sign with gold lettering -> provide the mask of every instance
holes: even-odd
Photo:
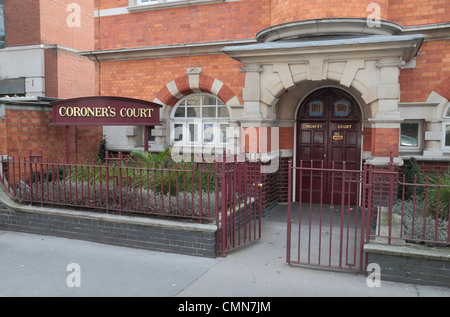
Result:
[[[323,124],[319,124],[307,123],[303,123],[302,125],[302,129],[323,129]]]
[[[118,126],[122,125],[131,126],[148,126],[159,125],[159,112],[161,105],[151,102],[132,98],[114,97],[103,97],[88,97],[54,101],[51,103],[53,108],[53,125],[62,125],[66,126],[77,125],[111,125]]]

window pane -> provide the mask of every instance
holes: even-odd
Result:
[[[226,143],[227,139],[226,141],[226,130],[228,126],[229,128],[229,124],[220,124],[220,142],[225,143]]]
[[[174,124],[174,129],[173,133],[174,137],[174,141],[182,141],[183,135],[183,124]]]
[[[185,116],[185,109],[187,109],[183,106],[179,106],[175,112],[174,117],[180,117],[184,118]]]
[[[337,101],[335,104],[335,115],[338,116],[348,116],[350,112],[350,103],[347,101]]]
[[[446,125],[445,143],[445,146],[450,146],[450,125]]]
[[[3,0],[0,0],[0,48],[4,48],[5,46],[5,35],[4,10]]]
[[[208,117],[215,118],[216,116],[216,107],[202,107],[202,116],[204,117]]]
[[[216,101],[217,99],[215,97],[207,95],[204,95],[203,98],[203,105],[216,105]]]
[[[228,109],[225,107],[218,107],[218,117],[224,118],[225,117],[229,117]]]
[[[187,100],[187,105],[199,106],[201,105],[200,101],[201,95],[194,95],[190,97]]]
[[[449,118],[450,118],[450,107],[449,107],[444,117]]]
[[[207,123],[203,124],[203,142],[206,143],[213,142],[214,140],[214,125],[211,123]]]
[[[419,129],[419,124],[417,123],[402,123],[401,125],[401,129],[400,146],[409,147],[418,147]]]
[[[192,123],[190,123],[189,126],[189,138],[190,142],[198,142],[198,124]]]
[[[323,115],[323,103],[320,101],[314,101],[309,103],[309,116],[319,117]]]
[[[191,117],[189,118],[195,117],[200,118],[200,107],[188,107],[187,110],[187,117]]]

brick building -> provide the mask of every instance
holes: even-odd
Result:
[[[96,62],[96,93],[102,95],[116,95],[145,99],[162,104],[161,119],[163,125],[153,130],[149,148],[153,151],[178,144],[200,148],[223,146],[231,141],[246,148],[268,153],[268,159],[277,160],[276,173],[266,175],[266,202],[285,199],[285,168],[290,158],[298,165],[300,160],[344,161],[353,168],[360,168],[363,161],[384,165],[392,151],[397,165],[402,165],[412,155],[430,168],[447,166],[450,159],[450,112],[448,108],[450,76],[450,4],[447,0],[421,1],[381,1],[224,0],[95,0],[95,48],[81,54]],[[142,131],[137,127],[125,127],[121,129],[104,129],[111,150],[128,151],[142,146]],[[225,133],[227,127],[243,128],[240,134],[231,136]],[[248,141],[256,134],[256,142]]]
[[[63,156],[65,151],[64,127],[51,127],[51,107],[49,103],[53,100],[95,95],[95,64],[78,53],[94,49],[94,21],[92,15],[94,9],[93,0],[76,1],[82,18],[79,26],[71,23],[68,10],[72,1],[30,0],[24,1],[0,0],[0,89],[0,147],[2,155],[25,155],[30,150],[35,152],[41,149],[46,156]],[[79,153],[79,158],[92,156],[97,153],[102,134],[101,127],[71,127],[71,147],[74,153]]]
[[[289,158],[296,164],[301,160],[323,160],[325,164],[345,161],[350,168],[360,168],[364,161],[386,165],[391,152],[400,166],[414,155],[426,169],[448,169],[450,158],[450,112],[448,108],[450,76],[449,2],[445,0],[314,1],[292,0],[35,0],[20,1],[4,0],[5,48],[0,50],[0,68],[3,78],[24,80],[25,88],[17,95],[64,98],[94,95],[129,97],[152,101],[164,105],[159,114],[162,125],[151,130],[150,150],[157,152],[169,146],[179,145],[199,151],[222,149],[231,144],[230,151],[240,148],[266,153],[265,157],[275,169],[265,176],[265,204],[286,199],[286,168]],[[111,151],[122,151],[143,148],[144,133],[141,127],[103,127]],[[80,24],[68,27],[69,6],[78,4]],[[34,67],[14,64],[14,60],[29,61],[33,53]],[[227,128],[237,128],[238,133],[227,133]]]

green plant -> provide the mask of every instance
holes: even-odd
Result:
[[[439,219],[448,221],[449,217],[450,190],[450,174],[447,173],[442,175],[437,174],[429,176],[429,184],[432,184],[433,186],[428,187],[427,194],[427,211],[430,216],[436,217],[436,212],[438,213],[437,218]]]
[[[97,157],[98,160],[103,163],[105,162],[106,152],[106,147],[107,143],[105,134],[100,142],[99,149]]]
[[[201,191],[214,191],[215,185],[214,165],[203,166],[195,162],[189,162],[177,163],[172,160],[170,154],[170,148],[166,148],[165,150],[159,153],[150,153],[143,151],[132,151],[126,159],[119,162],[116,160],[107,166],[105,162],[101,162],[99,166],[72,166],[66,176],[67,181],[80,180],[87,181],[92,184],[95,182],[105,182],[106,178],[111,183],[115,181],[122,185],[122,187],[128,186],[137,189],[151,190],[158,193],[175,195],[182,192],[197,193]]]
[[[405,170],[405,184],[422,184],[425,182],[422,174],[415,158],[411,157]],[[399,198],[403,198],[403,189],[404,191],[404,200],[414,199],[414,195],[417,197],[422,195],[424,192],[424,187],[420,186],[408,185],[400,186],[398,193]],[[403,178],[402,181],[403,183]]]

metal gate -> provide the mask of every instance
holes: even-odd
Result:
[[[216,199],[220,200],[220,203],[216,204],[217,223],[219,228],[216,242],[218,254],[223,256],[230,251],[261,239],[261,202],[260,198],[261,188],[261,162],[259,159],[251,160],[245,159],[241,160],[234,156],[227,156],[226,159],[216,165]]]
[[[392,159],[388,169],[374,169],[372,165],[364,164],[363,170],[351,170],[346,168],[345,162],[338,165],[333,162],[330,169],[310,162],[306,164],[300,161],[300,166],[292,167],[292,161],[289,162],[289,175],[287,241],[286,259],[288,263],[328,268],[363,272],[365,267],[364,244],[368,242],[370,235],[370,230],[376,222],[377,212],[385,206],[392,207],[393,197],[393,187],[395,179]],[[319,195],[319,201],[313,198],[317,191],[324,192],[325,188],[331,191],[331,201],[325,202],[324,195]],[[292,192],[297,193],[297,202],[292,202]],[[292,179],[297,180],[293,189]]]

